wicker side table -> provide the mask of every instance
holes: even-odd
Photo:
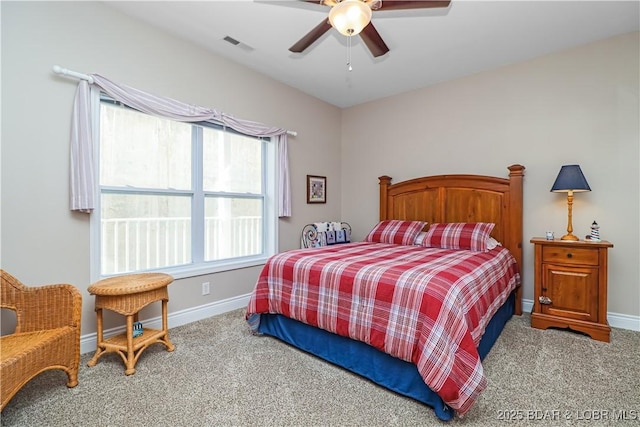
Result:
[[[101,280],[91,285],[88,289],[89,293],[95,296],[95,309],[97,316],[97,349],[92,359],[86,364],[91,367],[95,366],[101,356],[106,353],[115,352],[120,355],[126,366],[125,375],[135,374],[135,365],[142,352],[150,345],[156,343],[163,343],[169,353],[175,349],[168,336],[168,328],[167,311],[168,295],[167,286],[173,282],[173,277],[163,273],[142,273],[112,277]],[[133,338],[133,324],[138,321],[138,312],[147,305],[158,301],[162,302],[162,330],[144,328],[142,335]],[[126,317],[126,332],[109,338],[105,340],[103,336],[103,309],[114,311]]]

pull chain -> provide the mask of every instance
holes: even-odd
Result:
[[[349,29],[348,32],[349,32],[348,41],[348,58],[347,67],[349,72],[353,71],[352,70],[351,61],[351,41],[352,37],[353,29]]]

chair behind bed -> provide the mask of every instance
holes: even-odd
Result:
[[[333,244],[346,243],[350,242],[351,226],[345,222],[327,222],[325,223],[316,223],[304,225],[301,235],[301,248],[321,247]],[[323,231],[319,231],[319,227],[329,230],[329,232]],[[337,231],[340,233],[335,233]]]

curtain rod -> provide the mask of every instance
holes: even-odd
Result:
[[[53,65],[53,70],[55,73],[67,76],[73,77],[78,79],[87,80],[89,84],[93,84],[94,80],[91,76],[64,68],[61,67],[57,65]]]
[[[93,84],[95,80],[91,76],[64,68],[57,65],[53,65],[53,71],[57,74],[68,76],[88,81],[89,84]],[[293,136],[297,136],[297,132],[288,130],[287,129],[286,134]]]

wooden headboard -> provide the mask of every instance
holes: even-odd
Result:
[[[462,174],[429,176],[392,184],[389,176],[379,176],[380,192],[380,220],[393,219],[426,221],[430,224],[438,222],[491,222],[495,224],[492,236],[510,250],[517,262],[522,275],[523,195],[523,186],[524,166],[516,164],[509,167],[509,178]],[[522,286],[516,290],[516,314],[522,314]]]

